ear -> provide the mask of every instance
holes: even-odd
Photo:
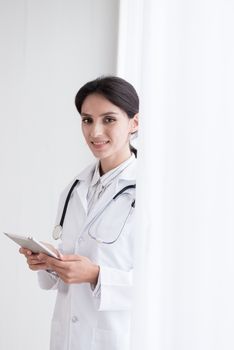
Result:
[[[135,114],[133,118],[130,119],[131,124],[130,131],[131,133],[135,133],[138,129],[139,119],[138,120],[139,114],[138,112],[137,114]]]

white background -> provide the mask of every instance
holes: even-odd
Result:
[[[31,234],[41,240],[52,241],[51,234],[55,220],[57,203],[60,192],[85,165],[93,158],[84,144],[80,130],[80,118],[74,106],[74,97],[79,88],[86,82],[103,74],[114,74],[116,69],[117,32],[118,24],[118,1],[100,0],[96,1],[66,0],[0,0],[0,43],[1,47],[0,82],[0,162],[1,166],[0,197],[0,230],[22,234]],[[48,349],[50,321],[52,313],[56,293],[43,291],[38,288],[36,274],[27,269],[24,258],[18,254],[18,247],[0,233],[1,254],[0,259],[1,282],[0,297],[0,348],[5,350],[26,349]]]
[[[132,350],[234,350],[234,307],[233,222],[234,202],[234,118],[234,73],[233,26],[234,10],[233,1],[225,0],[177,0],[121,0],[120,22],[117,54],[118,2],[113,0],[80,1],[76,0],[12,1],[0,1],[0,23],[1,49],[0,160],[1,164],[0,229],[34,234],[45,241],[50,237],[54,222],[58,197],[61,190],[92,158],[84,146],[80,130],[79,118],[73,103],[76,91],[83,83],[101,74],[115,73],[116,65],[118,74],[132,82],[140,92],[141,102],[138,163],[139,174],[137,188],[138,234],[135,300],[132,340]],[[27,270],[23,258],[17,254],[17,247],[4,237],[0,236],[1,251],[0,348],[5,350],[26,349],[48,349],[50,319],[52,314],[55,292],[43,292],[38,288],[35,274]]]

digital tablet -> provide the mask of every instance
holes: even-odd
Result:
[[[28,249],[34,253],[43,253],[55,258],[60,259],[59,256],[57,256],[55,252],[54,252],[45,245],[32,237],[30,237],[22,236],[10,233],[3,232],[4,234],[15,242],[22,247]]]

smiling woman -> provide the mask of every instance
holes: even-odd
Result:
[[[100,159],[101,159],[101,170],[103,174],[112,168],[116,167],[131,155],[131,150],[129,146],[129,137],[137,128],[137,116],[131,119],[128,116],[126,112],[113,104],[100,94],[94,93],[86,97],[83,103],[81,112],[82,120],[82,130],[86,141],[94,155]]]
[[[137,133],[138,123],[139,100],[136,92],[133,86],[125,80],[118,77],[110,76],[108,77],[99,78],[84,85],[78,92],[76,96],[75,102],[78,112],[81,114],[83,123],[91,125],[88,129],[82,127],[84,136],[88,145],[94,145],[99,146],[100,142],[110,142],[111,146],[110,150],[115,153],[116,158],[115,163],[122,162],[118,158],[124,147],[126,157],[129,150],[137,156],[136,149],[129,143],[130,135]],[[108,125],[108,127],[104,130],[111,132],[112,137],[110,139],[101,139],[103,130],[98,128],[102,125]],[[120,156],[124,158],[124,153]]]
[[[139,103],[137,94],[132,85],[118,77],[108,76],[99,78],[84,85],[78,92],[75,99],[76,106],[81,116],[81,127],[86,143],[97,160],[82,171],[62,193],[58,210],[58,217],[60,221],[56,227],[60,228],[60,234],[56,237],[61,239],[58,249],[60,260],[48,256],[44,254],[34,254],[26,249],[21,248],[20,252],[26,256],[30,269],[38,271],[40,286],[44,289],[57,289],[57,297],[51,331],[51,350],[130,350],[130,334],[131,320],[133,257],[135,212],[136,164],[137,151],[130,143],[132,134],[136,133],[138,129],[138,113]]]

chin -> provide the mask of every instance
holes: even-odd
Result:
[[[95,157],[101,160],[107,158],[111,156],[112,155],[108,152],[99,151],[95,150],[92,149],[92,152],[94,156]]]

